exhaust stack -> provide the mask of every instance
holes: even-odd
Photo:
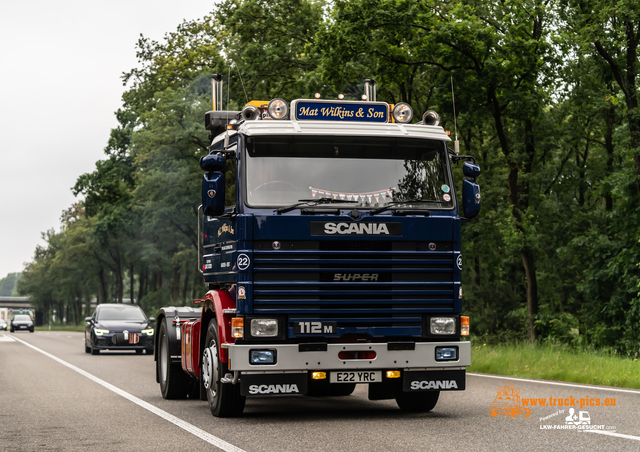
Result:
[[[213,74],[211,79],[212,85],[212,98],[213,102],[212,109],[214,111],[222,111],[223,107],[223,78],[222,74]]]
[[[365,95],[367,96],[367,101],[375,102],[376,100],[376,81],[373,79],[366,79],[364,82]]]

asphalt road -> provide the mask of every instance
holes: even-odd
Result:
[[[248,399],[243,418],[219,420],[211,415],[205,402],[195,400],[169,401],[162,399],[155,377],[153,356],[119,352],[90,355],[84,353],[83,334],[66,332],[0,333],[0,451],[76,450],[111,451],[147,451],[217,450],[236,451],[411,451],[434,450],[453,451],[552,450],[557,451],[580,450],[640,450],[640,391],[468,374],[466,392],[442,392],[435,410],[424,414],[401,413],[394,401],[368,401],[366,385],[360,385],[350,397],[311,398],[300,396],[276,396]],[[490,416],[490,407],[499,389],[507,382],[519,389],[521,398],[550,398],[596,400],[615,399],[615,406],[575,406],[575,416],[583,410],[598,433],[567,429],[568,406],[532,407],[530,417]]]

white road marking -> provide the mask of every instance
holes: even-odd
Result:
[[[144,401],[77,367],[53,355],[30,344],[20,339],[15,338],[14,340],[18,341],[38,352],[48,357],[73,370],[98,384],[166,420],[210,444],[215,446],[227,452],[244,452],[243,450],[201,429],[175,416]]]
[[[15,341],[14,339],[9,336],[5,335],[1,335],[3,336],[0,336],[0,342],[11,342]]]
[[[540,380],[503,376],[498,376],[468,372],[467,375],[475,376],[479,377],[499,379],[511,381],[518,381],[534,383],[553,385],[572,387],[586,389],[593,389],[597,390],[619,392],[636,394],[640,394],[640,390],[623,389],[597,386],[595,385],[573,384]]]
[[[592,430],[583,430],[584,433],[594,433],[601,434],[609,436],[618,437],[626,439],[628,439],[640,441],[640,437],[612,432],[608,431]]]

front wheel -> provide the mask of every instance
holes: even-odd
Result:
[[[401,392],[396,398],[396,402],[402,411],[411,412],[429,412],[436,406],[439,396],[440,391],[428,391],[426,392],[420,392],[416,393],[408,392]]]
[[[246,398],[240,394],[240,384],[223,383],[219,380],[228,372],[228,364],[220,361],[220,346],[217,321],[213,319],[208,326],[206,334],[205,347],[203,351],[202,361],[201,376],[206,393],[211,413],[217,417],[233,417],[240,416],[244,409]]]
[[[166,325],[163,321],[159,335],[159,346],[157,362],[157,370],[160,382],[161,392],[164,399],[182,399],[186,398],[190,388],[190,378],[182,369],[180,364],[172,364],[171,359],[169,343],[169,337]]]

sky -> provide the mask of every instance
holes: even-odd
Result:
[[[36,246],[43,243],[42,233],[53,228],[59,232],[61,213],[77,201],[71,190],[80,175],[94,170],[96,161],[105,158],[104,151],[111,130],[117,123],[114,113],[121,105],[121,96],[125,89],[122,84],[121,75],[137,65],[135,46],[140,34],[155,40],[161,40],[167,32],[174,31],[182,21],[201,18],[213,10],[214,0],[111,0],[107,1],[87,0],[0,0],[0,279],[10,273],[22,271],[25,263],[32,260]]]

